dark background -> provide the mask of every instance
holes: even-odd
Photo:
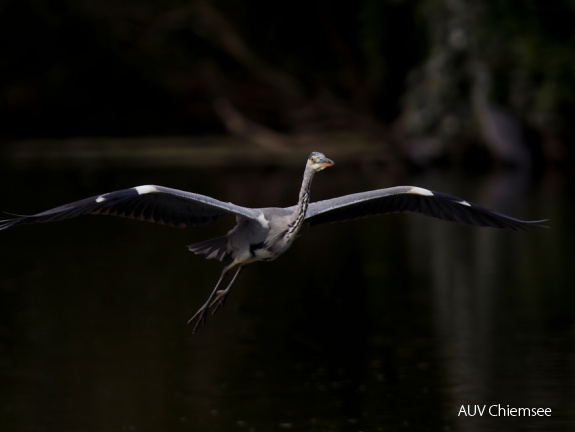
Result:
[[[331,2],[319,0],[272,3],[265,1],[128,1],[14,0],[3,2],[0,12],[0,100],[1,137],[8,139],[91,136],[201,135],[231,132],[253,139],[263,136],[269,146],[284,144],[286,137],[312,137],[333,132],[348,132],[381,150],[420,166],[442,161],[467,162],[482,167],[498,163],[535,166],[570,163],[573,132],[570,126],[575,106],[575,43],[573,31],[575,7],[571,1],[394,1]]]
[[[0,3],[0,210],[31,214],[83,198],[142,184],[158,184],[204,194],[250,207],[294,205],[306,156],[313,150],[322,151],[337,163],[314,179],[312,201],[405,183],[442,191],[522,219],[547,219],[550,228],[527,234],[466,227],[416,215],[393,215],[310,229],[276,262],[250,265],[238,280],[225,306],[195,335],[186,323],[213,288],[223,265],[189,253],[185,245],[225,234],[234,220],[183,230],[111,217],[87,216],[60,223],[23,226],[0,232],[0,428],[1,432],[236,431],[572,431],[575,424],[575,307],[573,257],[575,211],[571,122],[575,100],[574,2],[570,1],[472,1],[452,0],[327,2],[319,0],[282,2],[258,1],[13,0]],[[553,409],[551,418],[459,417],[461,406],[477,404]]]

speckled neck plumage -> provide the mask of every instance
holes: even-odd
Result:
[[[310,167],[306,167],[300,191],[298,205],[291,218],[288,225],[288,229],[285,235],[288,239],[297,234],[303,223],[309,203],[311,183],[315,172]]]

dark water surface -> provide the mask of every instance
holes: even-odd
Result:
[[[312,200],[405,182],[448,192],[522,218],[550,218],[551,229],[536,233],[516,233],[466,227],[417,216],[395,215],[315,228],[305,233],[284,256],[271,263],[259,263],[245,269],[224,307],[194,336],[186,321],[206,299],[223,266],[190,254],[184,245],[225,233],[234,221],[224,220],[212,226],[181,230],[109,217],[87,216],[60,223],[22,227],[0,233],[0,431],[492,431],[569,431],[575,429],[575,277],[573,185],[550,174],[533,184],[518,176],[466,177],[443,172],[408,178],[391,178],[378,169],[362,170],[341,164],[316,176],[312,192]],[[150,182],[190,190],[249,206],[292,205],[297,197],[302,169],[108,169],[96,166],[73,169],[4,169],[2,175],[1,208],[18,213],[32,213],[84,197]],[[511,408],[549,408],[551,415],[534,417],[493,416],[488,411],[493,404]],[[462,409],[487,406],[482,416],[464,417]]]

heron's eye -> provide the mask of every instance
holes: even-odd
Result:
[[[318,160],[318,158],[314,156],[313,155],[310,159],[312,163],[316,163]]]

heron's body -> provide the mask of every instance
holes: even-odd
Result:
[[[228,263],[206,302],[189,321],[197,319],[194,330],[207,318],[208,310],[213,307],[214,312],[221,306],[240,272],[247,265],[253,262],[274,260],[289,248],[304,224],[313,225],[398,212],[416,212],[449,221],[478,226],[485,226],[518,230],[527,229],[542,221],[523,221],[497,213],[453,196],[413,186],[401,186],[358,193],[310,203],[310,188],[314,173],[334,164],[322,154],[314,152],[308,158],[297,205],[285,208],[248,208],[220,201],[207,196],[154,185],[145,185],[104,194],[71,203],[33,215],[17,217],[0,222],[0,230],[17,225],[61,220],[84,214],[106,214],[120,216],[180,227],[208,224],[226,215],[236,215],[236,225],[224,236],[187,246],[192,252]],[[225,290],[218,289],[230,269],[236,269]]]
[[[188,246],[190,250],[196,253],[205,254],[207,258],[215,258],[221,261],[235,261],[246,264],[257,261],[272,261],[289,248],[295,237],[283,235],[282,226],[291,214],[286,209],[264,208],[262,209],[254,209],[255,219],[247,218],[241,215],[236,216],[236,225],[225,236]]]

